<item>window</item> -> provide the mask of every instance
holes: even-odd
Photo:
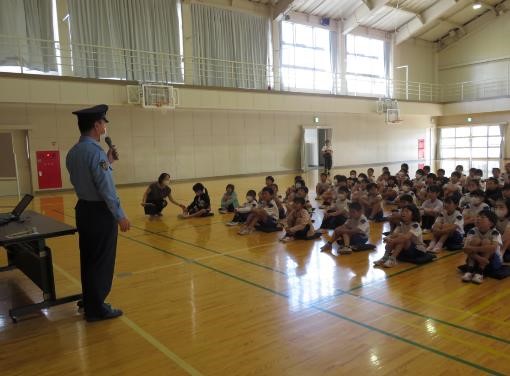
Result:
[[[471,168],[481,169],[485,177],[491,176],[492,167],[500,167],[501,146],[504,140],[499,125],[481,125],[479,126],[467,126],[451,128],[440,128],[439,150],[440,166],[446,171],[447,175],[454,171],[456,165],[463,165],[465,170]]]
[[[386,75],[387,68],[385,52],[385,43],[383,40],[348,34],[346,38],[346,69],[347,91],[350,93],[361,94],[386,95]]]
[[[333,79],[331,72],[330,39],[330,34],[329,30],[317,27],[314,27],[283,21],[281,25],[281,78],[282,86],[287,89],[301,89],[331,92]]]

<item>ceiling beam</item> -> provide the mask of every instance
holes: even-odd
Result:
[[[272,11],[272,16],[273,20],[281,20],[285,14],[289,12],[293,9],[303,4],[306,0],[279,0],[276,4],[271,7]]]
[[[421,13],[421,19],[417,17],[414,18],[404,25],[400,27],[395,36],[395,44],[397,45],[414,36],[422,29],[432,24],[436,21],[440,19],[442,15],[456,5],[458,0],[440,0]]]
[[[356,8],[356,10],[346,19],[344,23],[343,34],[347,34],[353,30],[360,25],[381,8],[389,3],[389,0],[362,0],[363,4]]]
[[[439,20],[440,22],[454,27],[459,29],[463,32],[465,32],[464,27],[463,25],[452,21],[447,19],[441,18],[439,18]]]
[[[388,7],[397,10],[402,11],[407,13],[412,14],[416,17],[423,23],[425,22],[421,13],[416,12],[404,6],[397,6],[393,4],[390,3],[385,5]]]

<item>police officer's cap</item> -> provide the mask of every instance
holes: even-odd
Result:
[[[106,114],[108,110],[108,105],[103,104],[88,108],[87,108],[72,112],[72,113],[78,117],[78,121],[82,120],[83,121],[94,122],[99,120],[103,120],[108,123],[109,122],[106,117]]]

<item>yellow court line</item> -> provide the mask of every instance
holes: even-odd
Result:
[[[482,345],[475,341],[470,341],[462,340],[453,335],[445,334],[443,329],[436,329],[436,333],[442,338],[450,340],[475,349],[503,358],[510,359],[510,355],[493,349],[485,345]],[[391,320],[399,323],[405,325],[421,330],[425,329],[422,326],[409,322],[405,320],[393,317],[387,317]]]
[[[436,327],[436,333],[441,338],[453,341],[474,349],[488,353],[503,358],[510,359],[510,356],[503,352],[495,350],[488,346],[479,344],[475,341],[463,340],[459,339],[455,335],[445,334],[446,327],[439,328],[438,326],[444,324],[438,323]],[[360,321],[376,327],[378,322],[380,326],[387,319],[396,322],[402,325],[406,325],[413,328],[418,329],[421,331],[426,331],[424,326],[426,319],[421,325],[413,323],[401,318],[395,317],[396,313],[403,315],[405,313],[390,310],[389,307],[387,313],[383,313],[379,315],[375,315],[372,320]],[[353,304],[345,301],[338,302],[338,307],[344,306],[351,307],[359,307],[358,301]],[[382,329],[394,333],[399,332],[392,329]],[[339,296],[340,298],[345,297],[353,297],[345,294]],[[426,338],[430,338],[429,333],[425,333]],[[348,315],[343,313],[341,314],[346,316]],[[335,307],[331,307],[330,310]]]
[[[125,315],[120,317],[121,321],[123,322],[135,332],[156,348],[158,350],[184,370],[189,374],[193,376],[203,376],[201,373],[176,354],[169,349],[159,341],[131,320]],[[57,265],[53,263],[53,267],[73,283],[81,288],[81,283],[75,278],[63,269]]]
[[[462,309],[455,308],[436,303],[423,299],[418,298],[414,296],[406,294],[398,294],[407,299],[417,300],[416,301],[427,305],[434,306],[447,310],[460,313],[466,313],[466,311]],[[510,327],[510,323],[507,323],[503,321],[494,319],[488,317],[482,316],[475,317],[480,320],[486,321],[503,326]],[[452,323],[456,323],[453,319]]]
[[[171,267],[176,266],[182,265],[187,263],[186,261],[182,261],[180,262],[179,262],[163,265],[158,266],[150,268],[138,270],[130,273],[134,275],[136,274],[140,274],[157,271],[163,269]]]
[[[462,284],[456,289],[447,294],[445,294],[439,297],[438,299],[430,300],[430,302],[437,303],[438,303],[444,300],[449,299],[456,295],[459,291],[463,291],[470,285],[466,284]]]
[[[473,315],[494,303],[495,302],[509,295],[510,295],[510,290],[504,290],[499,293],[494,295],[493,295],[489,298],[484,300],[479,304],[471,309],[472,310],[467,311],[455,319],[461,321],[467,318],[471,315]]]

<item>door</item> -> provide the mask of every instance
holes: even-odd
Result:
[[[21,195],[28,194],[32,194],[32,184],[30,160],[30,156],[28,140],[28,132],[25,130],[17,130],[12,132],[13,147],[15,155],[17,169],[19,189]]]
[[[60,154],[58,150],[51,151],[36,151],[37,165],[38,183],[39,189],[61,188],[62,184],[60,164]]]
[[[317,139],[318,137],[318,161],[319,161],[318,165],[322,167],[323,166],[325,166],[324,158],[322,154],[322,148],[325,144],[326,139],[327,140],[332,140],[332,129],[330,128],[321,128],[317,129],[318,134]]]

